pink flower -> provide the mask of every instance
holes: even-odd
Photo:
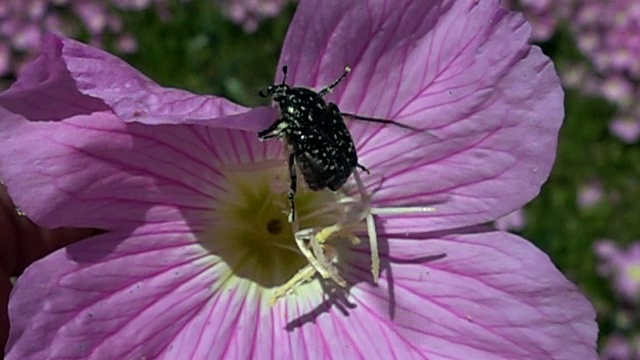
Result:
[[[580,292],[553,265],[547,256],[521,237],[477,226],[509,213],[533,198],[550,173],[563,112],[561,86],[549,60],[536,48],[527,44],[530,29],[519,15],[499,10],[497,1],[312,1],[301,1],[283,46],[280,65],[289,65],[288,84],[320,88],[334,81],[348,64],[354,70],[329,96],[343,111],[399,121],[431,133],[363,122],[349,122],[361,163],[371,168],[371,175],[362,175],[373,209],[361,208],[365,215],[375,214],[382,271],[377,285],[372,281],[369,245],[338,238],[324,245],[347,288],[312,277],[269,305],[274,293],[308,263],[298,250],[287,217],[289,207],[286,196],[289,180],[281,142],[258,142],[257,133],[276,119],[275,108],[246,109],[219,98],[160,87],[121,61],[101,51],[67,39],[47,37],[43,54],[29,65],[16,84],[0,96],[0,173],[17,205],[38,224],[51,227],[66,226],[101,228],[105,233],[62,249],[32,265],[18,280],[10,302],[11,331],[6,359],[61,357],[70,359],[355,358],[513,359],[526,358],[595,359],[596,326],[594,309]],[[352,176],[342,192],[300,190],[296,198],[301,230],[320,229],[341,223],[342,216],[361,205]],[[368,239],[357,223],[347,223],[361,240]],[[407,213],[391,210],[414,206],[430,210]]]
[[[615,290],[626,300],[634,304],[640,304],[640,241],[633,242],[626,250],[619,247],[611,240],[601,240],[595,244],[595,251],[600,259],[599,273],[603,276],[612,278]]]
[[[71,36],[75,35],[83,28],[87,30],[93,44],[101,45],[103,36],[107,33],[114,35],[117,41],[117,48],[127,52],[135,51],[135,39],[129,34],[123,32],[120,15],[114,8],[129,10],[139,10],[154,5],[160,12],[164,5],[162,0],[156,0],[153,4],[151,0],[1,0],[0,5],[0,76],[14,75],[22,65],[24,56],[30,54],[34,54],[39,46],[41,37],[45,32],[54,32]]]
[[[600,359],[605,360],[636,360],[640,355],[640,343],[638,343],[638,339],[628,339],[622,335],[615,334],[607,338],[600,354]]]
[[[597,180],[592,180],[584,184],[578,189],[577,200],[578,207],[581,209],[587,209],[592,208],[603,200],[603,193],[602,184]]]
[[[574,0],[503,0],[504,5],[507,7],[521,9],[525,15],[532,24],[532,39],[536,41],[548,41],[555,33],[559,24],[567,15],[572,9]]]
[[[213,2],[221,8],[223,14],[233,21],[234,23],[242,25],[245,32],[252,33],[256,31],[260,22],[266,18],[271,18],[277,16],[287,4],[290,0],[213,0]]]
[[[637,142],[640,138],[640,109],[636,117],[628,117],[628,116],[616,118],[609,124],[609,128],[612,134],[627,143],[633,143]]]
[[[560,0],[556,1],[542,0],[505,1],[505,5],[523,9],[527,17],[533,24],[534,29],[533,40],[546,41],[555,33],[557,24],[566,22],[575,37],[578,46],[588,60],[588,63],[568,63],[561,69],[562,77],[566,85],[588,94],[594,94],[605,98],[617,105],[618,111],[610,125],[611,134],[628,143],[636,143],[640,137],[640,109],[634,100],[640,93],[640,3],[634,0],[614,0],[610,1],[592,0]]]

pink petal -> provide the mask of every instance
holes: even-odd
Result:
[[[210,208],[202,207],[203,199],[214,198],[213,191],[220,186],[212,180],[219,178],[218,163],[226,161],[233,163],[253,161],[251,152],[236,151],[233,142],[237,140],[242,148],[247,146],[258,154],[281,154],[281,145],[276,143],[259,145],[255,133],[230,135],[224,130],[217,131],[204,128],[221,124],[228,128],[253,128],[264,122],[263,111],[259,109],[227,116],[220,112],[210,112],[211,118],[193,122],[204,126],[161,127],[152,130],[147,124],[124,124],[102,100],[79,92],[62,55],[67,45],[79,52],[101,56],[121,67],[136,81],[163,90],[117,59],[84,45],[50,35],[45,38],[42,54],[29,64],[12,87],[0,96],[0,173],[17,205],[39,225],[52,227],[63,226],[94,227],[106,229],[127,227],[147,221],[172,221],[191,216],[210,216]],[[203,104],[224,103],[224,99],[207,98]],[[167,94],[187,94],[182,91],[173,92],[165,89]]]
[[[191,123],[255,131],[264,129],[274,121],[277,115],[276,110],[270,107],[251,109],[240,106],[221,97],[197,95],[184,90],[162,87],[123,61],[103,51],[67,38],[49,34],[44,39],[42,59],[47,59],[40,66],[48,67],[52,63],[56,64],[56,68],[68,82],[73,82],[75,91],[103,101],[121,119],[128,122],[139,122],[147,124],[168,124]],[[56,94],[46,94],[52,97]]]
[[[88,114],[98,111],[104,111],[110,109],[101,100],[84,95],[79,92],[64,63],[60,57],[61,47],[58,42],[51,41],[51,37],[46,35],[41,53],[37,58],[25,65],[16,82],[7,90],[0,94],[0,106],[4,107],[10,111],[35,121],[44,120],[59,120],[79,114]]]
[[[65,226],[116,229],[126,228],[146,223],[187,219],[197,226],[213,216],[213,203],[225,190],[220,183],[223,178],[220,168],[221,164],[241,164],[281,157],[282,145],[276,142],[260,143],[255,134],[195,125],[149,125],[123,122],[110,112],[99,112],[88,115],[80,115],[57,122],[31,122],[0,108],[0,174],[16,204],[33,220],[41,226],[54,227]]]
[[[175,223],[138,228],[134,233],[113,232],[78,243],[59,251],[34,264],[20,277],[12,295],[10,308],[12,328],[7,350],[7,359],[22,359],[53,358],[82,359],[153,358],[162,351],[176,334],[180,332],[209,301],[216,289],[210,286],[228,270],[196,243],[189,227]]]
[[[526,214],[522,208],[511,213],[496,220],[494,224],[497,229],[504,231],[512,230],[515,231],[519,231],[523,229],[526,225]]]
[[[354,120],[350,126],[359,148],[360,162],[371,169],[372,175],[362,175],[378,206],[434,204],[435,211],[419,224],[429,230],[449,228],[491,221],[520,207],[534,197],[548,176],[554,159],[558,132],[563,116],[563,93],[551,62],[539,49],[528,44],[530,29],[521,16],[499,9],[498,1],[387,1],[382,4],[365,1],[307,1],[300,4],[286,38],[280,63],[290,66],[289,83],[318,89],[334,81],[348,64],[354,70],[335,90],[333,98],[345,112],[396,120],[431,131],[418,133],[391,126],[382,128]]]
[[[306,292],[291,296],[270,308],[254,283],[242,280],[224,286],[229,269],[219,258],[202,250],[188,227],[175,223],[143,227],[131,234],[115,232],[75,244],[36,263],[20,278],[12,297],[9,311],[13,326],[6,359],[61,357],[72,359],[122,358],[126,356],[164,359],[187,358],[346,358],[521,359],[596,359],[595,346],[597,330],[594,311],[582,294],[562,276],[545,255],[523,239],[501,232],[474,232],[417,239],[390,239],[383,258],[386,271],[376,288],[364,280],[369,278],[368,254],[362,249],[347,250],[346,274],[354,284],[347,297],[323,303],[321,297]]]
[[[559,272],[545,254],[523,239],[500,231],[469,231],[456,234],[426,235],[420,238],[390,236],[383,259],[383,275],[377,287],[363,281],[350,290],[356,307],[344,323],[344,331],[350,334],[365,330],[350,329],[356,318],[362,318],[369,330],[379,334],[366,334],[369,339],[386,338],[371,323],[404,339],[404,347],[438,358],[455,359],[596,359],[597,327],[594,310],[584,295]],[[369,277],[369,257],[366,248],[348,258],[352,281]],[[396,346],[388,350],[378,342],[363,347],[374,346],[381,358],[405,358],[391,353],[403,348]],[[318,320],[319,327],[323,327],[329,316]],[[342,317],[334,310],[330,316],[334,319]]]

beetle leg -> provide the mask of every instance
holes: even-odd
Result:
[[[356,163],[356,167],[365,172],[369,175],[370,175],[370,172],[368,168],[367,168],[363,165],[358,163],[357,165]]]
[[[289,155],[288,166],[290,178],[290,188],[288,193],[288,197],[291,205],[291,208],[289,216],[289,222],[292,223],[296,220],[295,196],[297,189],[297,174],[295,166],[295,159],[296,153],[292,151]]]
[[[324,88],[320,91],[319,90],[318,94],[323,97],[331,92],[351,71],[351,68],[347,66],[344,71],[342,75],[335,81],[330,85]]]
[[[263,140],[275,137],[279,137],[282,136],[283,129],[287,127],[286,126],[284,119],[279,119],[276,121],[271,125],[267,128],[263,130],[258,133],[259,140]]]

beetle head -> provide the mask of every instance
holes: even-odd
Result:
[[[287,84],[275,84],[269,86],[266,91],[267,92],[260,91],[259,94],[262,98],[272,97],[274,101],[279,102],[283,101],[285,99],[286,95],[290,88]]]
[[[284,75],[282,83],[278,84],[270,85],[267,89],[266,93],[262,91],[259,91],[259,95],[263,98],[272,97],[274,101],[279,102],[284,101],[285,97],[290,87],[286,85],[287,71],[288,68],[285,64],[282,69]]]

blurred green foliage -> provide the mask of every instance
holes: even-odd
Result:
[[[576,90],[566,90],[565,100],[566,116],[560,135],[556,162],[549,180],[544,186],[539,196],[525,208],[528,224],[521,234],[535,243],[551,257],[558,267],[586,293],[598,311],[601,339],[612,332],[621,306],[608,281],[598,276],[596,272],[597,260],[593,250],[595,241],[605,238],[612,239],[623,246],[635,240],[640,240],[640,146],[626,144],[609,134],[609,123],[616,111],[615,106],[600,98],[589,97]],[[568,31],[562,30],[549,42],[542,45],[543,49],[553,60],[558,67],[577,61],[584,61]],[[579,208],[578,203],[578,192],[580,187],[594,180],[601,182],[603,190],[603,200],[591,208]]]
[[[556,165],[549,180],[538,197],[526,207],[528,225],[519,233],[534,242],[552,258],[559,268],[587,294],[601,314],[609,314],[617,305],[613,294],[607,282],[596,275],[596,259],[593,252],[594,241],[603,238],[611,238],[623,244],[640,238],[640,146],[624,144],[609,134],[607,125],[616,108],[602,99],[586,97],[575,91],[566,91],[566,120],[561,132]],[[279,54],[286,30],[296,5],[291,5],[277,18],[263,22],[255,34],[246,34],[242,29],[223,18],[208,0],[194,0],[188,3],[173,3],[170,8],[173,17],[167,21],[161,21],[153,10],[125,14],[127,27],[133,30],[139,42],[139,52],[124,58],[162,85],[189,89],[198,93],[222,95],[245,105],[265,104],[256,93],[273,81]],[[581,58],[572,38],[565,30],[543,46],[544,51],[559,65]],[[604,201],[589,209],[581,209],[577,203],[578,188],[592,180],[601,181],[604,191]],[[613,319],[606,315],[601,317],[601,335],[611,332]]]
[[[124,58],[162,85],[188,89],[197,93],[221,95],[245,105],[255,105],[266,102],[256,95],[260,89],[273,82],[276,66],[286,30],[295,9],[292,5],[277,18],[263,22],[255,34],[247,34],[238,26],[221,16],[210,0],[195,0],[185,3],[174,1],[170,7],[171,18],[163,22],[155,11],[131,12],[124,14],[128,29],[132,29],[139,42],[139,51]]]

